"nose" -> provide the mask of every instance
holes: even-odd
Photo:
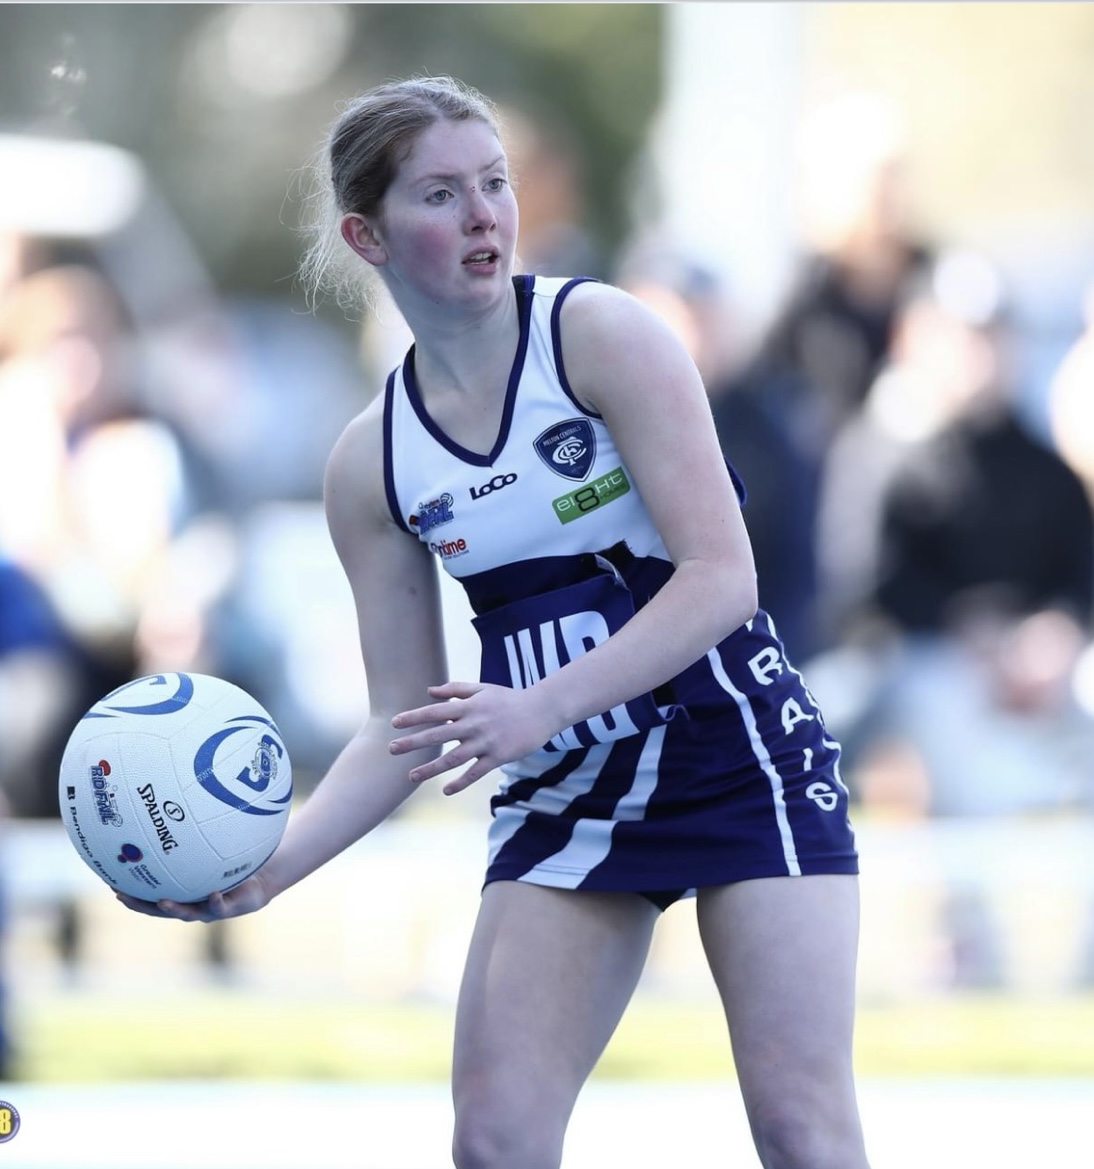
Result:
[[[471,187],[466,201],[467,213],[467,219],[471,230],[487,230],[495,225],[495,217],[493,208],[485,195],[476,187]]]

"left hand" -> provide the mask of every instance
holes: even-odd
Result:
[[[400,713],[391,720],[394,728],[422,728],[392,740],[389,750],[396,755],[455,741],[456,746],[433,760],[412,769],[408,774],[412,782],[418,783],[468,763],[467,769],[443,787],[446,796],[463,790],[492,770],[542,747],[560,729],[551,725],[539,709],[533,690],[516,690],[494,684],[449,682],[441,685],[429,687],[428,694],[437,701],[429,705]]]
[[[117,900],[132,911],[155,917],[168,918],[189,922],[213,922],[253,912],[264,907],[272,899],[273,893],[261,869],[241,883],[224,892],[215,892],[200,902],[181,902],[165,899],[154,902],[145,900],[120,892],[115,893]]]

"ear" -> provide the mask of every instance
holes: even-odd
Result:
[[[342,219],[340,226],[341,234],[346,243],[365,261],[375,266],[379,266],[386,262],[387,254],[373,222],[358,213],[348,213]]]

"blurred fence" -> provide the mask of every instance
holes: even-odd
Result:
[[[230,922],[220,949],[209,946],[209,930],[150,921],[123,909],[75,854],[57,822],[17,822],[7,825],[1,855],[7,878],[11,917],[8,948],[16,995],[21,985],[50,986],[78,977],[90,985],[162,984],[165,994],[203,979],[214,960],[233,967],[251,986],[318,994],[347,990],[374,999],[454,1001],[485,859],[484,825],[428,813],[385,825],[256,915]],[[1094,817],[1027,820],[894,823],[864,821],[857,826],[862,859],[863,924],[860,963],[860,995],[866,1002],[895,1002],[966,986],[992,987],[1028,995],[1065,994],[1094,984]],[[668,910],[661,922],[639,993],[687,1000],[711,992],[690,902]],[[59,946],[63,910],[76,909],[77,937]]]

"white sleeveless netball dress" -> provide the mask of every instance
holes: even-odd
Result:
[[[825,729],[820,711],[784,652],[769,616],[762,611],[665,686],[562,732],[536,752],[502,768],[503,779],[493,799],[486,880],[515,879],[555,887],[637,891],[662,905],[699,887],[764,876],[857,872],[857,857],[839,765],[839,747]],[[481,680],[523,689],[607,637],[668,580],[673,565],[603,421],[574,399],[563,368],[558,316],[565,296],[579,281],[520,276],[514,279],[520,311],[520,341],[511,371],[499,435],[489,454],[471,453],[447,437],[425,412],[415,380],[413,348],[387,381],[385,408],[385,483],[394,521],[428,546],[466,590],[482,645]]]

